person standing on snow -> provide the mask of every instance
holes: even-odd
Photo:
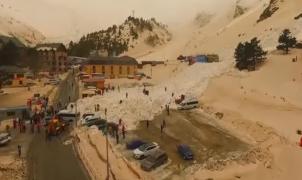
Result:
[[[166,128],[166,122],[164,118],[163,120],[163,124],[162,122],[163,128]]]
[[[116,143],[119,144],[119,135],[117,131],[116,136]]]
[[[163,129],[164,129],[163,125],[161,123],[160,129],[161,127],[161,135],[163,133]]]
[[[20,159],[21,155],[21,146],[20,143],[17,147],[18,151],[18,156]]]
[[[122,131],[123,139],[125,139],[125,125],[122,126]]]

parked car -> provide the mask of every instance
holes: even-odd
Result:
[[[177,148],[178,151],[181,156],[184,160],[192,160],[194,159],[192,150],[191,149],[188,145],[180,144],[182,145],[178,145]]]
[[[86,118],[88,116],[94,116],[96,114],[92,113],[85,113],[82,115],[82,119]]]
[[[177,108],[179,110],[187,110],[195,108],[198,108],[199,107],[199,103],[197,99],[191,99],[187,100],[182,100],[184,101],[180,103]]]
[[[166,153],[162,150],[158,149],[157,150],[150,154],[150,156],[149,156],[141,162],[141,168],[146,171],[150,171],[168,162],[168,157]]]
[[[98,127],[99,129],[102,128],[106,127],[106,125],[107,121],[103,119],[97,118],[99,119],[94,119],[86,123],[87,126],[90,127],[94,125]]]
[[[88,116],[83,120],[82,124],[87,126],[91,123],[95,121],[99,120],[102,118],[99,116]]]
[[[45,85],[58,85],[60,82],[60,80],[58,79],[50,79],[43,84]]]
[[[6,144],[10,142],[12,138],[11,137],[8,133],[0,133],[0,146],[6,145]]]
[[[64,122],[70,123],[74,121],[76,121],[76,120],[79,115],[80,114],[70,111],[66,110],[62,110],[58,112],[57,115],[61,121],[62,120]]]
[[[146,142],[139,140],[133,140],[127,143],[126,144],[126,148],[130,150],[132,150],[136,149],[141,146],[145,144],[146,144]]]
[[[157,143],[153,142],[154,143],[150,143],[144,144],[139,147],[133,151],[134,157],[136,159],[142,159],[148,156],[153,152],[158,149],[159,149],[159,145]]]
[[[82,125],[86,125],[87,120],[88,120],[94,117],[94,115],[90,115],[86,116],[80,120],[80,121]]]

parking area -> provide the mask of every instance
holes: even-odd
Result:
[[[182,170],[196,163],[201,164],[208,160],[209,158],[220,159],[224,159],[232,153],[239,152],[243,152],[249,150],[249,145],[243,142],[226,131],[216,126],[210,125],[211,120],[196,110],[190,111],[172,111],[169,117],[166,112],[156,116],[154,120],[149,122],[149,126],[147,129],[147,123],[144,121],[140,122],[137,129],[133,131],[127,132],[127,141],[134,139],[138,139],[149,142],[155,142],[159,144],[161,149],[167,153],[169,157],[169,163],[159,169],[164,169],[171,174],[180,174]],[[176,146],[180,144],[186,144],[191,148],[194,154],[194,161],[186,161],[178,154]],[[126,150],[125,146],[117,146],[124,156],[131,161],[136,161],[133,157],[132,151]],[[166,127],[162,134],[160,129],[160,127],[165,119]],[[162,173],[157,169],[155,173]]]

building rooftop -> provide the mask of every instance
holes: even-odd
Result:
[[[138,63],[136,59],[128,56],[123,56],[121,57],[90,57],[87,62],[86,64],[99,65],[138,65]]]
[[[43,44],[38,44],[36,47],[36,48],[38,51],[41,50],[48,50],[46,51],[51,50],[56,50],[54,51],[58,50],[62,50],[66,51],[66,46],[65,48],[64,44],[60,43],[47,43]]]

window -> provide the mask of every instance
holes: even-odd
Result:
[[[122,74],[122,66],[120,66],[119,69],[119,74]]]
[[[8,112],[7,111],[7,116],[15,116],[16,113],[12,111]]]
[[[93,71],[92,69],[93,73],[96,73],[96,67],[94,66],[92,67]]]
[[[23,81],[19,81],[19,85],[22,85],[23,83]]]
[[[105,74],[105,66],[102,66],[102,73]]]

